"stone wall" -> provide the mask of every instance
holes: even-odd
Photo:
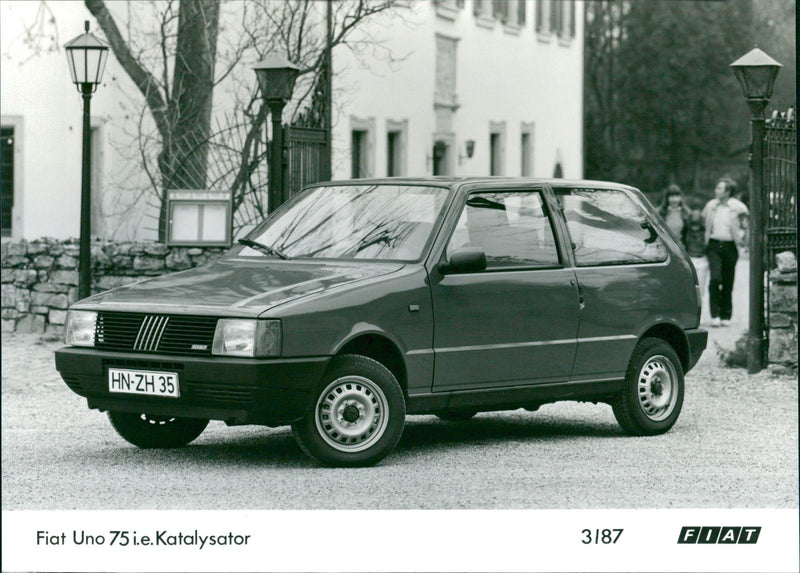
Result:
[[[777,270],[771,272],[769,276],[770,283],[769,290],[769,351],[768,360],[772,364],[796,367],[798,360],[798,298],[797,269],[785,273]]]
[[[79,246],[77,240],[59,241],[51,239],[42,239],[29,242],[3,242],[0,256],[2,277],[2,332],[62,332],[68,306],[77,301]],[[92,243],[92,293],[99,292],[134,282],[142,278],[196,267],[218,258],[224,250],[219,248],[199,248],[169,247],[160,243],[122,243],[97,241]]]

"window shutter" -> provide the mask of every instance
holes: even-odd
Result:
[[[519,0],[518,5],[518,22],[517,22],[520,27],[524,27],[526,20],[526,0]]]

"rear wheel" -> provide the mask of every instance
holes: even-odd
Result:
[[[616,419],[626,433],[639,436],[660,434],[669,430],[675,423],[680,413],[684,395],[684,375],[681,363],[674,349],[665,341],[655,338],[647,338],[640,341],[635,348],[627,371],[624,388],[612,404]]]
[[[344,355],[335,358],[324,376],[312,410],[301,420],[292,425],[293,433],[298,444],[305,453],[326,465],[351,467],[375,464],[391,452],[399,441],[405,423],[405,403],[402,391],[395,377],[386,367],[374,360],[360,355]]]
[[[198,437],[206,427],[209,421],[205,419],[184,418],[117,412],[108,412],[108,416],[112,425],[121,437],[130,443],[142,448],[174,448],[184,446]]]

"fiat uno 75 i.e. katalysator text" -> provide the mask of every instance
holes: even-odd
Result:
[[[89,408],[107,411],[112,425],[125,440],[143,448],[184,446],[201,434],[210,419],[231,424],[290,425],[301,449],[325,465],[356,466],[376,463],[396,448],[407,414],[434,414],[446,420],[465,420],[482,411],[537,407],[560,399],[610,403],[622,429],[633,436],[667,432],[677,420],[684,396],[684,374],[695,365],[706,345],[707,333],[699,328],[700,297],[696,274],[685,252],[638,190],[622,185],[589,181],[488,178],[428,178],[344,181],[314,185],[286,203],[215,263],[96,294],[71,306],[65,329],[66,346],[56,351],[56,366],[69,388],[87,399]]]

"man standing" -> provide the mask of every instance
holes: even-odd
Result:
[[[742,222],[748,214],[748,209],[742,202],[732,197],[736,190],[736,184],[731,178],[722,178],[716,184],[714,190],[715,198],[709,201],[703,209],[706,231],[705,236],[710,275],[709,286],[709,303],[713,326],[728,325],[732,314],[732,291],[739,248],[744,248],[746,244],[746,235]]]

